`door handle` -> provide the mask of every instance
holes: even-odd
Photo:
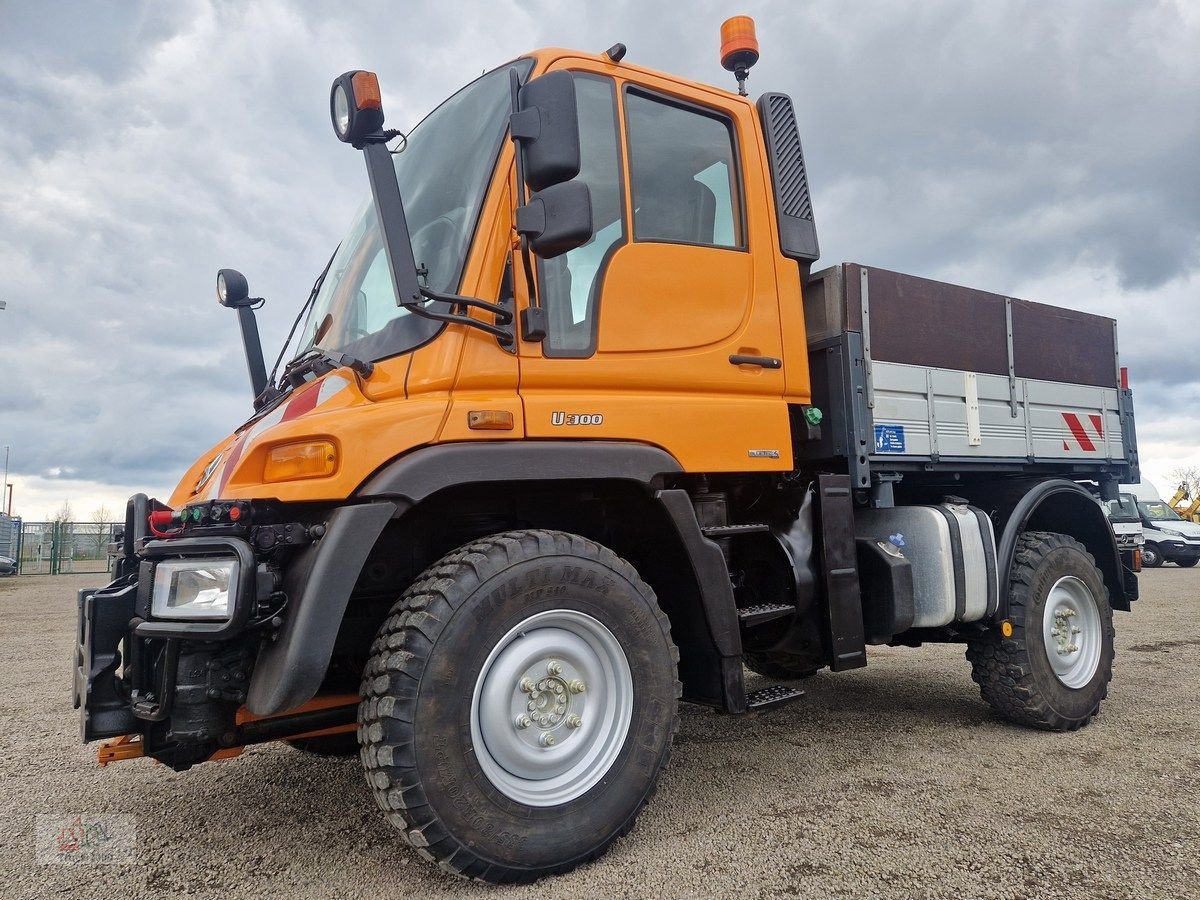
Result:
[[[778,358],[743,355],[735,355],[729,357],[730,364],[737,366],[746,365],[750,365],[768,369],[780,369],[782,366],[782,361]]]

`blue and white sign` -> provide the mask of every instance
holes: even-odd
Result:
[[[875,453],[906,453],[906,448],[904,426],[898,425],[878,424],[874,426],[875,448]]]

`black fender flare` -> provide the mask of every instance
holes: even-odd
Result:
[[[292,600],[277,640],[265,644],[259,653],[248,690],[246,706],[254,715],[271,715],[300,705],[313,698],[324,679],[348,600],[371,549],[396,510],[394,503],[384,501],[336,508],[329,516],[323,538],[308,547],[287,569],[283,589]]]
[[[590,441],[513,440],[458,442],[424,447],[406,454],[385,465],[369,478],[355,494],[361,499],[385,498],[398,505],[398,514],[442,489],[464,484],[511,481],[584,480],[621,480],[638,482],[649,488],[660,485],[663,476],[681,474],[684,470],[672,456],[660,448],[632,442]]]
[[[1008,585],[1019,535],[1027,530],[1060,532],[1074,537],[1086,546],[1102,573],[1114,608],[1129,611],[1131,599],[1136,599],[1136,592],[1131,597],[1127,588],[1119,549],[1108,519],[1091,494],[1077,483],[1064,479],[1049,479],[1029,485],[1027,481],[1020,484],[1016,498],[1009,490],[1006,503],[1001,499],[1001,507],[1008,507],[998,547],[1000,602],[995,619],[1002,620],[1008,616]]]

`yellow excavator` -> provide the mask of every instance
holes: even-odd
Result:
[[[1185,481],[1179,485],[1169,504],[1185,521],[1200,522],[1200,496],[1192,498],[1188,485]]]

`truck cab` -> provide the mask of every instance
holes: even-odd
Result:
[[[792,99],[769,91],[753,102],[743,92],[759,48],[748,18],[723,26],[721,64],[738,78],[738,93],[630,64],[621,44],[599,54],[553,48],[525,55],[466,85],[405,134],[386,127],[378,79],[357,69],[334,80],[329,104],[336,137],[362,153],[371,191],[297,316],[297,342],[281,374],[264,372],[248,285],[234,269],[219,273],[218,301],[238,311],[252,384],[253,414],[186,471],[170,498],[131,497],[112,583],[80,594],[74,689],[84,741],[103,740],[101,762],[148,756],[181,771],[274,739],[316,752],[358,752],[373,795],[404,840],[449,871],[490,881],[529,881],[596,857],[633,823],[667,761],[681,699],[737,716],[803,697],[803,678],[867,666],[871,646],[961,643],[984,699],[1009,721],[1046,730],[1076,730],[1095,716],[1112,673],[1113,614],[1137,599],[1135,548],[1118,545],[1102,507],[1138,476],[1132,393],[1118,363],[1112,320],[849,262],[813,271],[820,247]]]
[[[1140,549],[1144,547],[1145,537],[1137,498],[1133,493],[1121,492],[1117,500],[1107,501],[1099,500],[1113,529],[1119,547]]]

